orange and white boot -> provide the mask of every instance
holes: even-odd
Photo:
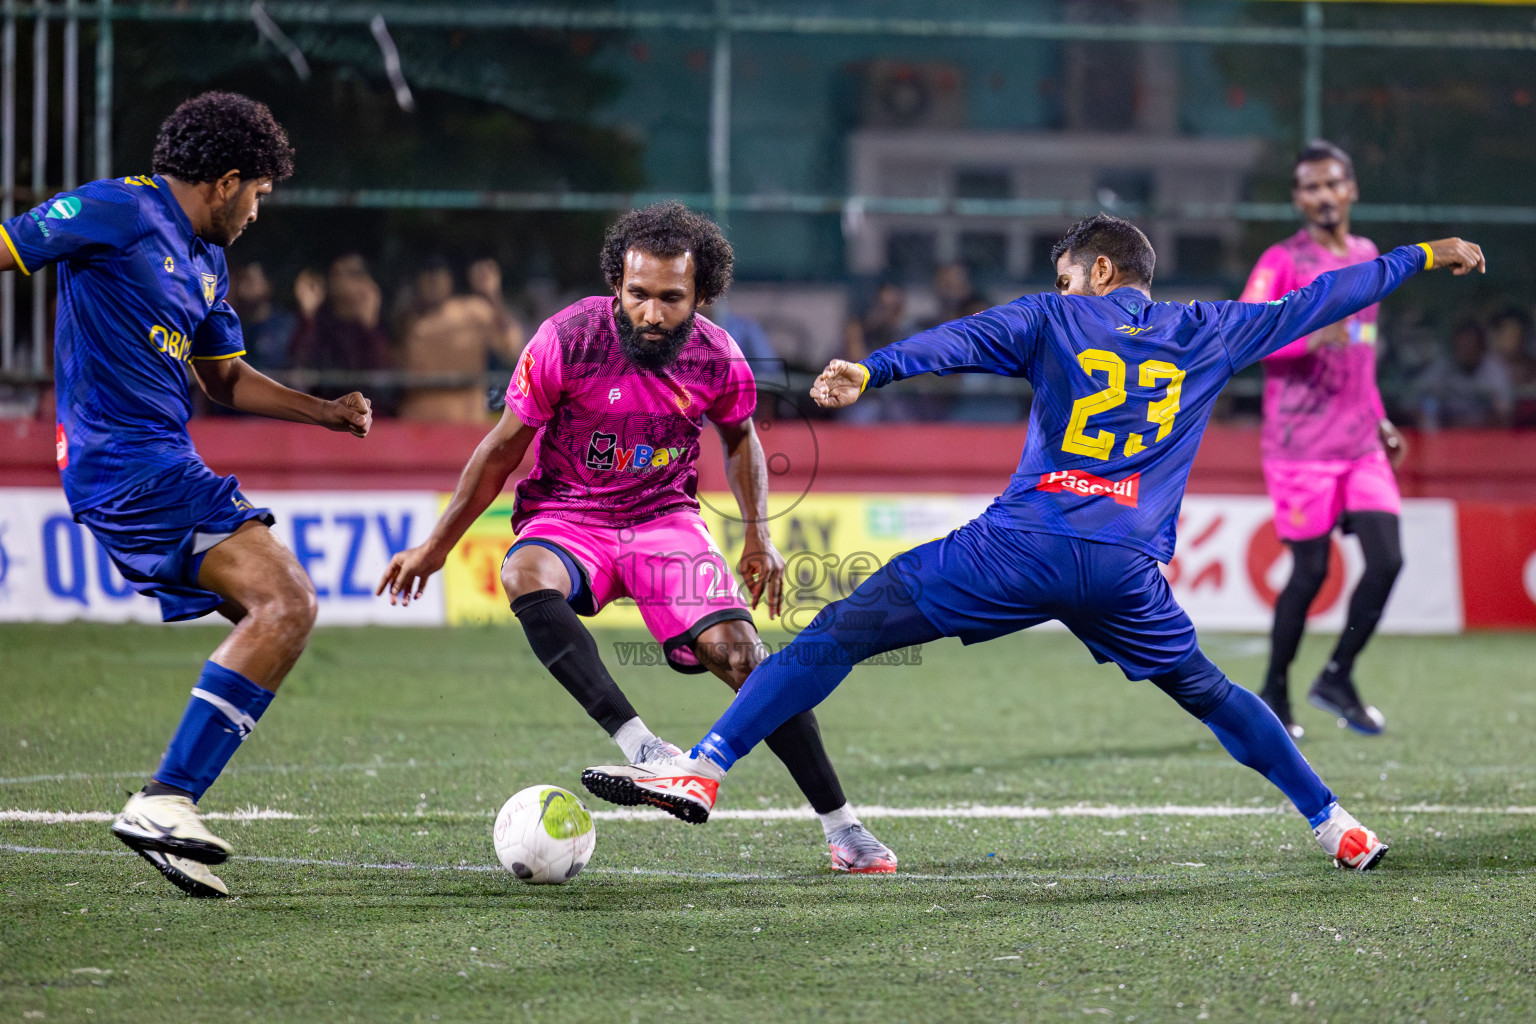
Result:
[[[1363,872],[1372,869],[1380,863],[1390,847],[1335,802],[1329,809],[1329,817],[1313,833],[1326,854],[1334,858],[1335,866]]]
[[[660,808],[690,824],[706,823],[714,805],[725,771],[707,758],[681,755],[638,764],[596,766],[585,769],[581,777],[583,785],[595,795],[616,804],[627,806],[646,804]]]

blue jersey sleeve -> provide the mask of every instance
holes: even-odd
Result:
[[[1299,338],[1376,303],[1425,266],[1426,254],[1419,246],[1401,246],[1371,261],[1320,274],[1311,284],[1267,303],[1224,302],[1198,305],[1214,307],[1214,319],[1235,373]]]
[[[52,263],[126,248],[137,240],[143,229],[137,198],[129,186],[115,180],[90,182],[76,191],[61,194],[3,223],[3,239],[24,275]]]
[[[238,317],[228,302],[221,300],[212,310],[195,332],[191,352],[192,358],[202,360],[231,358],[245,354],[242,327]]]
[[[1028,377],[1043,316],[1033,304],[1034,296],[1027,297],[934,327],[877,350],[862,361],[870,374],[868,386],[879,387],[891,382],[926,373],[944,375],[960,372],[985,372],[1017,377]]]
[[[226,299],[229,284],[227,267],[221,253],[216,256],[218,271],[212,285],[212,306],[208,315],[194,333],[191,355],[193,359],[226,359],[245,354],[242,325],[237,315]]]

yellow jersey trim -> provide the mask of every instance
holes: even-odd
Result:
[[[1434,256],[1432,248],[1428,243],[1421,242],[1416,244],[1424,251],[1426,258],[1425,271],[1432,270],[1434,266]]]
[[[14,258],[18,268],[24,276],[30,276],[30,272],[21,258],[18,251],[9,234],[1,224],[0,227],[0,238],[3,238],[6,247]]]
[[[225,360],[238,357],[246,354],[246,350],[241,350],[238,352],[213,356],[193,356],[192,360],[211,361]]]
[[[855,363],[860,369],[864,371],[864,378],[860,386],[859,394],[862,395],[867,387],[872,375],[869,369],[861,363]]]

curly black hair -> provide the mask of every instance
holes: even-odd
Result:
[[[732,247],[712,220],[674,201],[653,204],[624,214],[609,230],[605,238],[600,259],[602,270],[609,285],[617,290],[622,281],[624,256],[631,248],[658,257],[674,257],[689,253],[694,256],[696,302],[707,306],[724,294],[731,284],[734,255]]]
[[[152,162],[153,171],[194,185],[214,181],[233,169],[245,180],[269,178],[275,182],[288,178],[293,172],[293,150],[286,133],[265,105],[238,93],[209,91],[185,101],[161,124],[154,148]]]

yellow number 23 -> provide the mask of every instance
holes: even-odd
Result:
[[[1108,461],[1119,439],[1111,432],[1103,429],[1089,435],[1085,430],[1091,417],[1120,406],[1126,401],[1125,381],[1126,367],[1121,357],[1107,350],[1089,349],[1078,354],[1078,363],[1090,377],[1098,370],[1106,375],[1108,387],[1074,402],[1062,445],[1062,451]],[[1165,396],[1148,404],[1147,420],[1158,429],[1152,444],[1167,438],[1179,409],[1184,371],[1165,361],[1150,360],[1140,364],[1138,384],[1144,388],[1155,388],[1160,381],[1168,381]],[[1146,449],[1147,443],[1141,433],[1130,433],[1125,441],[1124,454],[1129,456]]]

